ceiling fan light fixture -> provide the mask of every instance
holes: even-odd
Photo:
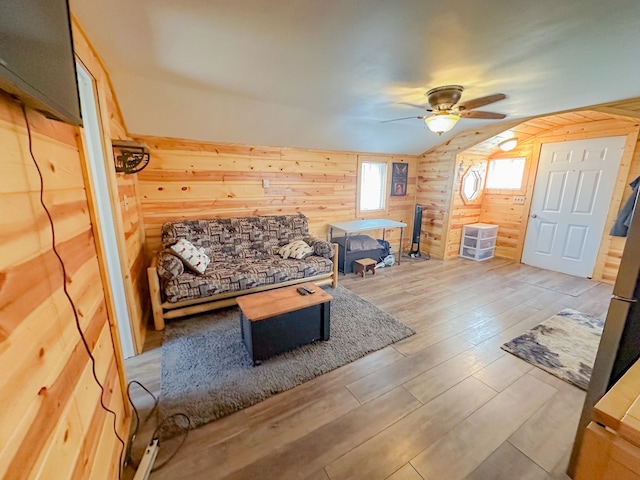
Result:
[[[456,124],[459,120],[460,116],[452,113],[442,112],[437,112],[432,115],[425,118],[425,122],[427,126],[431,131],[440,135],[451,130]]]
[[[498,146],[501,150],[507,152],[513,150],[516,146],[518,141],[515,137],[503,141],[498,144]]]

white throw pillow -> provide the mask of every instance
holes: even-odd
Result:
[[[284,260],[290,257],[296,259],[301,259],[308,255],[313,253],[315,250],[302,240],[297,240],[281,247],[278,253]]]
[[[210,261],[209,257],[202,250],[197,248],[190,242],[184,239],[180,239],[174,244],[170,248],[184,263],[187,267],[200,274],[203,274]]]

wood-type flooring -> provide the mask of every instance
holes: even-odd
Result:
[[[379,479],[407,480],[432,479],[566,479],[565,471],[585,393],[500,349],[500,345],[567,307],[596,316],[605,316],[613,286],[498,259],[481,262],[458,259],[447,261],[405,259],[401,265],[379,269],[374,276],[340,275],[340,283],[414,329],[417,334],[258,404],[192,431],[183,446],[165,467],[151,474],[151,479],[298,479],[302,480]],[[156,395],[160,393],[160,356],[162,333],[149,330],[144,353],[126,361],[129,380],[139,380]],[[132,385],[132,397],[144,416],[152,404],[149,395]],[[153,430],[153,419],[139,434],[134,451],[136,457]],[[156,466],[175,447],[177,439],[162,444]]]

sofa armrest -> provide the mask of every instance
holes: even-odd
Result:
[[[308,237],[303,240],[314,249],[314,254],[328,259],[332,259],[335,254],[334,249],[334,245],[327,241],[312,237]]]
[[[166,249],[157,253],[154,258],[158,276],[163,279],[168,280],[173,280],[183,273],[185,269],[183,260],[181,260],[171,249]]]

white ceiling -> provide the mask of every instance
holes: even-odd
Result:
[[[138,134],[261,145],[410,154],[420,154],[463,129],[480,127],[491,121],[464,119],[447,135],[440,137],[427,130],[422,120],[412,119],[387,124],[380,121],[423,113],[399,102],[425,103],[424,91],[442,84],[460,84],[466,87],[462,101],[498,92],[506,93],[508,99],[480,109],[508,114],[508,120],[640,96],[640,0],[456,0],[112,0],[70,0],[71,8],[108,68],[130,134]]]

